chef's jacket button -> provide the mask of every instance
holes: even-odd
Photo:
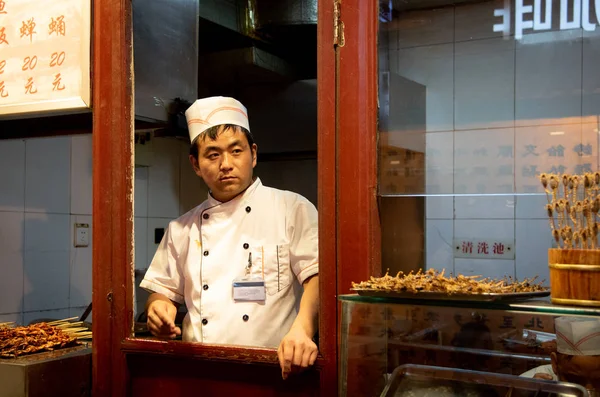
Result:
[[[249,248],[249,244],[248,243],[244,243],[243,246],[244,249],[248,249]]]
[[[203,325],[207,325],[208,324],[208,320],[207,319],[203,319],[202,322]]]
[[[245,210],[246,210],[247,213],[250,213],[251,211],[251,207],[249,206],[247,206]]]
[[[209,288],[210,287],[206,284],[203,285],[203,290],[208,290]]]
[[[209,218],[209,214],[208,213],[204,213],[203,215],[203,219],[205,219],[205,220]]]
[[[243,315],[243,317],[242,317],[244,322],[247,322],[249,320],[249,316],[247,315]]]
[[[208,256],[209,255],[209,251],[207,250],[203,252],[204,257],[205,256]]]

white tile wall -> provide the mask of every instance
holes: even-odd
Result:
[[[579,148],[580,155],[579,162],[580,168],[574,171],[589,171],[593,172],[598,170],[597,166],[598,162],[599,152],[598,142],[600,135],[598,132],[598,123],[595,119],[593,123],[586,122],[581,125],[581,143],[583,146]],[[586,117],[585,121],[593,120],[596,117]]]
[[[22,311],[23,301],[23,293],[24,257],[23,252],[24,244],[23,240],[24,216],[23,212],[0,212],[0,269],[3,269],[3,275],[0,279],[0,313],[15,313]]]
[[[389,43],[390,70],[427,87],[427,131],[450,131],[426,135],[426,193],[435,195],[426,199],[426,231],[427,266],[439,267],[451,259],[451,253],[444,250],[440,237],[482,237],[516,239],[516,261],[463,259],[453,261],[456,272],[497,276],[512,274],[521,278],[537,274],[547,275],[547,250],[551,241],[544,208],[546,200],[537,177],[541,172],[574,173],[600,169],[598,151],[600,120],[600,78],[596,67],[600,60],[600,30],[585,33],[580,29],[558,32],[558,2],[554,2],[551,32],[525,31],[523,39],[514,40],[514,19],[510,38],[494,32],[492,26],[501,20],[492,13],[504,6],[504,0],[491,0],[478,3],[457,5],[454,9],[454,22],[450,24],[452,8],[446,9],[446,19],[437,11],[416,11],[402,14],[390,24]],[[476,193],[506,193],[506,196],[479,197]],[[460,193],[472,195],[451,197]]]
[[[596,28],[596,32],[584,32],[583,37],[583,84],[582,82],[583,90],[583,115],[587,116],[591,115],[600,116],[600,73],[598,73],[598,65],[600,65],[600,28]]]
[[[21,140],[7,140],[0,143],[0,186],[3,186],[0,190],[0,211],[23,211],[25,204],[25,141]]]
[[[70,307],[69,310],[68,318],[75,317],[81,317],[87,308],[87,306],[84,306],[80,307]],[[85,320],[85,322],[92,322],[92,317],[93,311],[92,311]]]
[[[306,160],[302,161],[280,161],[258,162],[255,171],[255,175],[260,177],[262,183],[267,186],[277,186],[277,188],[284,190],[290,190],[303,196],[317,206],[317,164],[316,160]],[[304,175],[306,178],[297,178],[296,175]]]
[[[169,222],[173,219],[165,218],[147,218],[147,258],[148,266],[152,260],[160,242],[155,243],[155,228],[164,228],[166,233]]]
[[[538,194],[524,194],[516,195],[516,219],[547,219],[545,207],[547,203],[547,198],[545,193],[540,193]]]
[[[461,131],[455,131],[454,136],[454,192],[462,194],[475,194],[512,193],[514,189],[514,128],[496,129]]]
[[[398,51],[399,60],[397,74],[423,85],[427,87],[426,110],[426,131],[449,131],[454,128],[454,63],[453,44],[440,44],[440,45],[417,47]]]
[[[537,33],[524,36],[522,40],[517,43],[516,58],[516,101],[515,105],[516,125],[557,124],[562,119],[569,118],[578,123],[582,108],[581,94],[582,84],[582,36],[580,31],[572,30],[570,31]]]
[[[428,220],[426,222],[426,268],[433,268],[438,270],[445,269],[447,273],[454,272],[453,243],[453,229],[454,225],[452,220]]]
[[[71,137],[56,137],[54,138],[47,138],[31,139],[26,141],[25,208],[26,212],[54,213],[68,214],[70,210],[70,179]]]
[[[92,280],[92,236],[89,247],[73,247],[74,223],[88,223],[92,234],[92,134],[84,135],[18,140],[0,140],[0,207],[0,266],[3,276],[0,280],[0,321],[16,320],[20,323],[47,317],[63,318],[81,315],[91,300]],[[166,228],[169,222],[205,200],[208,190],[203,181],[195,175],[188,161],[189,145],[183,141],[157,137],[153,142],[149,166],[135,169],[135,266],[139,269],[146,269],[155,254],[154,228]],[[297,180],[305,180],[300,192],[316,203],[316,162],[287,163],[280,171],[281,178],[277,180],[280,188],[292,188]],[[290,108],[307,108],[295,117],[307,119],[297,128],[309,131],[308,126],[316,116],[315,81],[299,82],[284,95]],[[271,129],[266,135],[279,139],[281,131]],[[144,295],[138,295],[139,304],[143,307]],[[268,118],[266,113],[262,118],[265,125]]]
[[[516,200],[514,195],[503,195],[499,196],[460,196],[455,198],[455,215],[456,219],[513,219],[515,216],[515,202]]]
[[[69,308],[69,286],[70,226],[70,215],[54,214],[25,213],[25,254],[24,311],[31,311],[65,308]]]
[[[477,276],[488,277],[497,279],[501,279],[509,276],[515,278],[515,260],[501,260],[479,259],[475,259],[455,258],[455,274],[460,274],[468,276]]]
[[[134,213],[136,217],[148,217],[148,183],[149,167],[136,166],[134,171],[135,175],[134,198]]]
[[[456,42],[471,40],[476,40],[502,36],[503,32],[493,32],[493,25],[501,22],[499,18],[494,16],[494,10],[504,8],[504,0],[493,0],[456,6],[455,13],[455,38]]]
[[[135,240],[134,244],[135,254],[135,265],[136,269],[144,269],[148,267],[150,262],[148,258],[148,223],[147,218],[139,217],[134,217]]]
[[[425,154],[426,168],[426,192],[432,194],[448,194],[454,192],[454,132],[440,132],[438,133],[427,133],[425,137],[426,141],[426,150]]]
[[[515,129],[515,171],[516,191],[520,193],[542,193],[543,189],[538,179],[538,174],[551,172],[556,173],[574,173],[581,159],[578,146],[582,144],[582,124],[548,125],[542,125],[526,127],[519,127]],[[597,142],[596,140],[590,142],[592,153]]]
[[[4,253],[0,256],[0,267],[3,271],[3,275],[0,279],[0,313],[8,313],[19,312],[23,309],[24,273],[24,257],[23,252],[14,252]]]
[[[71,137],[71,167],[70,165],[71,174],[70,189],[71,205],[70,214],[92,215],[92,183],[93,179],[92,160],[92,134],[86,135],[80,135]]]
[[[425,201],[426,209],[426,219],[454,219],[454,197],[450,196],[428,196]]]
[[[9,313],[5,314],[0,314],[0,323],[7,322],[13,322],[17,324],[17,325],[21,325],[22,324],[22,320],[23,318],[22,313]]]
[[[514,127],[515,61],[515,41],[501,38],[488,39],[456,43],[455,52],[455,129],[467,129],[505,127]]]
[[[400,14],[398,18],[398,48],[403,48],[448,43],[454,42],[454,8],[448,7],[431,10],[417,11]]]
[[[501,239],[511,240],[515,237],[514,223],[514,219],[504,219],[500,220],[496,219],[457,219],[454,223],[454,235],[455,239]]]
[[[174,219],[178,217],[180,212],[179,204],[180,174],[180,146],[179,142],[173,139],[163,138],[155,138],[153,141],[153,147],[154,153],[152,165],[148,168],[148,217],[162,217]]]
[[[548,250],[552,245],[552,238],[549,226],[548,220],[538,219],[516,219],[516,246],[515,257],[517,266],[516,275],[519,280],[539,276],[539,281],[546,280],[545,285],[549,285]]]
[[[84,306],[91,303],[92,295],[92,265],[93,233],[92,216],[78,215],[71,215],[70,222],[71,237],[70,244],[70,277],[69,304],[71,307]],[[90,245],[87,247],[74,247],[74,224],[76,223],[89,224],[89,237]]]
[[[25,326],[33,322],[44,320],[58,320],[68,318],[70,317],[70,311],[67,307],[63,309],[51,310],[38,311],[24,312],[23,317],[23,322]]]

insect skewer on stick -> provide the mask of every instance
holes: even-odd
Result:
[[[600,172],[579,175],[571,175],[541,174],[539,178],[546,194],[547,202],[546,209],[552,236],[559,248],[568,249],[590,249],[594,250],[600,247],[598,243],[599,226],[598,219],[600,211]]]

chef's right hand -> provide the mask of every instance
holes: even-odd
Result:
[[[553,378],[550,374],[544,373],[538,373],[533,376],[533,378],[537,379],[552,380],[553,380]]]
[[[174,319],[175,320],[177,309],[171,302],[167,302],[163,300],[155,300],[149,304],[147,311],[147,324],[149,329],[154,336],[162,338],[170,338],[172,339],[181,334],[181,329],[175,325]]]

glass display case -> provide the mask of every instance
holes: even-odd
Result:
[[[355,295],[340,295],[342,307],[339,382],[340,396],[378,396],[382,394],[391,375],[398,366],[413,364],[485,372],[491,374],[520,375],[536,367],[551,364],[550,353],[555,350],[555,340],[554,319],[561,316],[600,317],[600,309],[594,308],[559,306],[551,304],[548,299],[531,300],[516,302],[490,302],[386,298]]]

